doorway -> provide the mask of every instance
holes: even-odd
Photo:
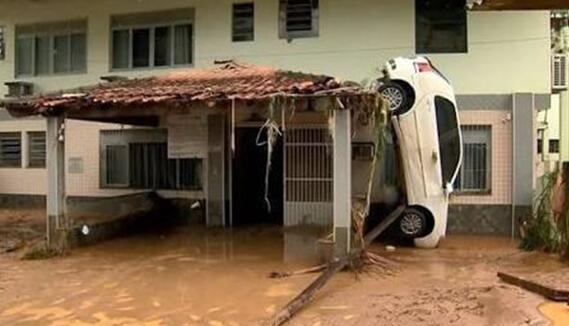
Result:
[[[283,139],[279,136],[273,149],[269,179],[268,199],[271,206],[265,200],[265,178],[267,158],[267,145],[257,146],[257,138],[259,131],[259,127],[240,127],[235,129],[235,151],[233,161],[232,203],[233,225],[238,226],[256,224],[283,224]],[[266,134],[262,133],[259,142],[265,142]]]

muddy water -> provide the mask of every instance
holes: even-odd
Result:
[[[85,324],[112,325],[178,325],[189,324],[231,325],[256,323],[271,314],[309,281],[311,277],[301,277],[284,280],[271,280],[266,277],[271,271],[309,266],[319,261],[319,253],[315,245],[315,238],[304,234],[283,235],[277,228],[254,228],[232,232],[205,230],[181,230],[168,234],[144,235],[111,241],[95,246],[75,250],[71,256],[47,261],[23,262],[0,258],[0,306],[0,326],[16,322],[24,324],[81,325]]]
[[[555,303],[549,302],[540,306],[539,309],[541,312],[543,314],[551,321],[553,326],[564,326],[569,325],[569,305],[566,303]]]
[[[175,232],[137,236],[109,241],[98,245],[75,250],[71,256],[44,261],[22,262],[10,256],[0,255],[0,325],[259,325],[311,281],[314,276],[302,276],[277,280],[267,278],[268,272],[310,266],[322,260],[323,251],[319,250],[312,233],[283,233],[279,229],[258,227],[231,232],[199,229],[180,229]],[[522,290],[502,284],[496,279],[496,271],[502,268],[524,268],[538,264],[552,270],[556,267],[549,256],[520,253],[515,244],[506,239],[481,237],[450,237],[438,250],[419,250],[411,248],[398,248],[395,252],[387,253],[378,245],[372,248],[397,262],[399,267],[395,276],[360,274],[357,280],[351,272],[338,275],[324,288],[318,298],[293,321],[294,325],[543,325],[537,306],[544,300]]]

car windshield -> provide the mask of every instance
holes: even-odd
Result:
[[[439,145],[443,186],[454,181],[452,179],[456,172],[460,161],[460,152],[461,148],[460,139],[460,133],[457,118],[456,108],[452,102],[447,99],[440,96],[435,96],[435,104],[437,123],[439,141]]]

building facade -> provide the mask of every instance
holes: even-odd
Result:
[[[217,61],[234,60],[297,71],[326,74],[366,84],[379,77],[381,65],[391,57],[424,54],[453,82],[458,101],[465,139],[465,163],[450,212],[449,229],[454,232],[512,233],[518,220],[532,205],[536,159],[535,115],[538,110],[550,106],[550,16],[548,11],[466,11],[459,0],[454,6],[433,0],[431,8],[420,1],[319,0],[207,1],[194,0],[138,1],[133,0],[82,2],[64,0],[11,2],[0,0],[0,49],[0,83],[10,83],[12,92],[30,89],[37,94],[70,89],[99,83],[102,79],[158,75],[195,67],[210,67]],[[40,159],[46,148],[40,137],[47,127],[42,119],[15,120],[3,112],[0,123],[0,191],[6,204],[17,202],[22,198],[41,198],[46,192],[46,172]],[[114,130],[130,129],[129,126],[68,120],[66,124],[66,181],[69,196],[85,198],[118,196],[140,191],[141,187],[107,187],[101,180],[103,167],[102,150]],[[202,190],[179,187],[164,191],[168,197],[204,198]],[[0,96],[10,95],[7,88],[0,90]]]

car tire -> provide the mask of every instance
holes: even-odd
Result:
[[[410,95],[406,89],[400,83],[388,81],[381,85],[378,90],[379,92],[386,101],[388,101],[390,113],[397,115],[405,112],[409,109],[410,105]]]
[[[399,231],[403,237],[408,238],[418,238],[424,236],[428,227],[428,220],[426,215],[422,211],[415,208],[407,208],[403,213],[399,220],[398,227]]]

